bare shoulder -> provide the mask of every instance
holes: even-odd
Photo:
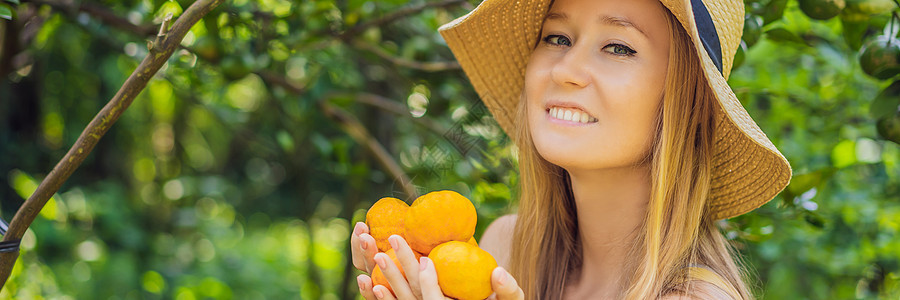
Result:
[[[493,221],[487,228],[479,241],[479,246],[491,254],[497,261],[500,266],[508,269],[509,256],[510,252],[510,245],[517,216],[513,214],[502,216]]]
[[[689,291],[683,291],[670,293],[659,298],[661,300],[736,300],[727,292],[721,288],[711,283],[705,281],[693,280]]]

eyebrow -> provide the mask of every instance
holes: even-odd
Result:
[[[642,34],[646,37],[648,37],[645,31],[629,20],[627,18],[607,15],[601,15],[599,18],[599,23],[619,27],[628,28],[632,28],[636,30]],[[547,14],[544,20],[545,22],[549,20],[561,21],[564,22],[568,20],[568,16],[564,13],[560,12],[551,12]]]

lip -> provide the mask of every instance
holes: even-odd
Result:
[[[588,123],[584,123],[568,121],[557,119],[553,117],[549,114],[551,108],[557,107],[560,108],[567,108],[576,109],[588,114],[591,118],[598,119],[595,115],[586,109],[581,105],[577,103],[565,101],[555,100],[551,100],[546,103],[544,108],[545,112],[545,116],[551,121],[557,123],[569,125],[574,125],[585,126],[594,124],[597,122]]]
[[[545,112],[549,112],[550,109],[554,107],[565,108],[572,108],[580,110],[586,113],[592,117],[596,118],[596,116],[585,108],[585,107],[577,103],[565,101],[551,100],[546,103],[544,108]]]

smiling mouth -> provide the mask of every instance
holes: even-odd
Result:
[[[579,109],[571,108],[556,107],[552,107],[548,109],[548,113],[550,117],[559,120],[580,123],[585,124],[596,123],[598,120],[587,113]]]

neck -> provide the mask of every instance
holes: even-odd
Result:
[[[598,296],[616,298],[625,290],[624,284],[629,276],[627,268],[629,259],[633,259],[628,256],[646,213],[646,207],[650,197],[650,185],[649,166],[644,166],[598,170],[571,170],[569,173],[578,216],[579,237],[581,245],[583,258],[579,274],[575,279],[573,289],[576,294],[583,292]]]

